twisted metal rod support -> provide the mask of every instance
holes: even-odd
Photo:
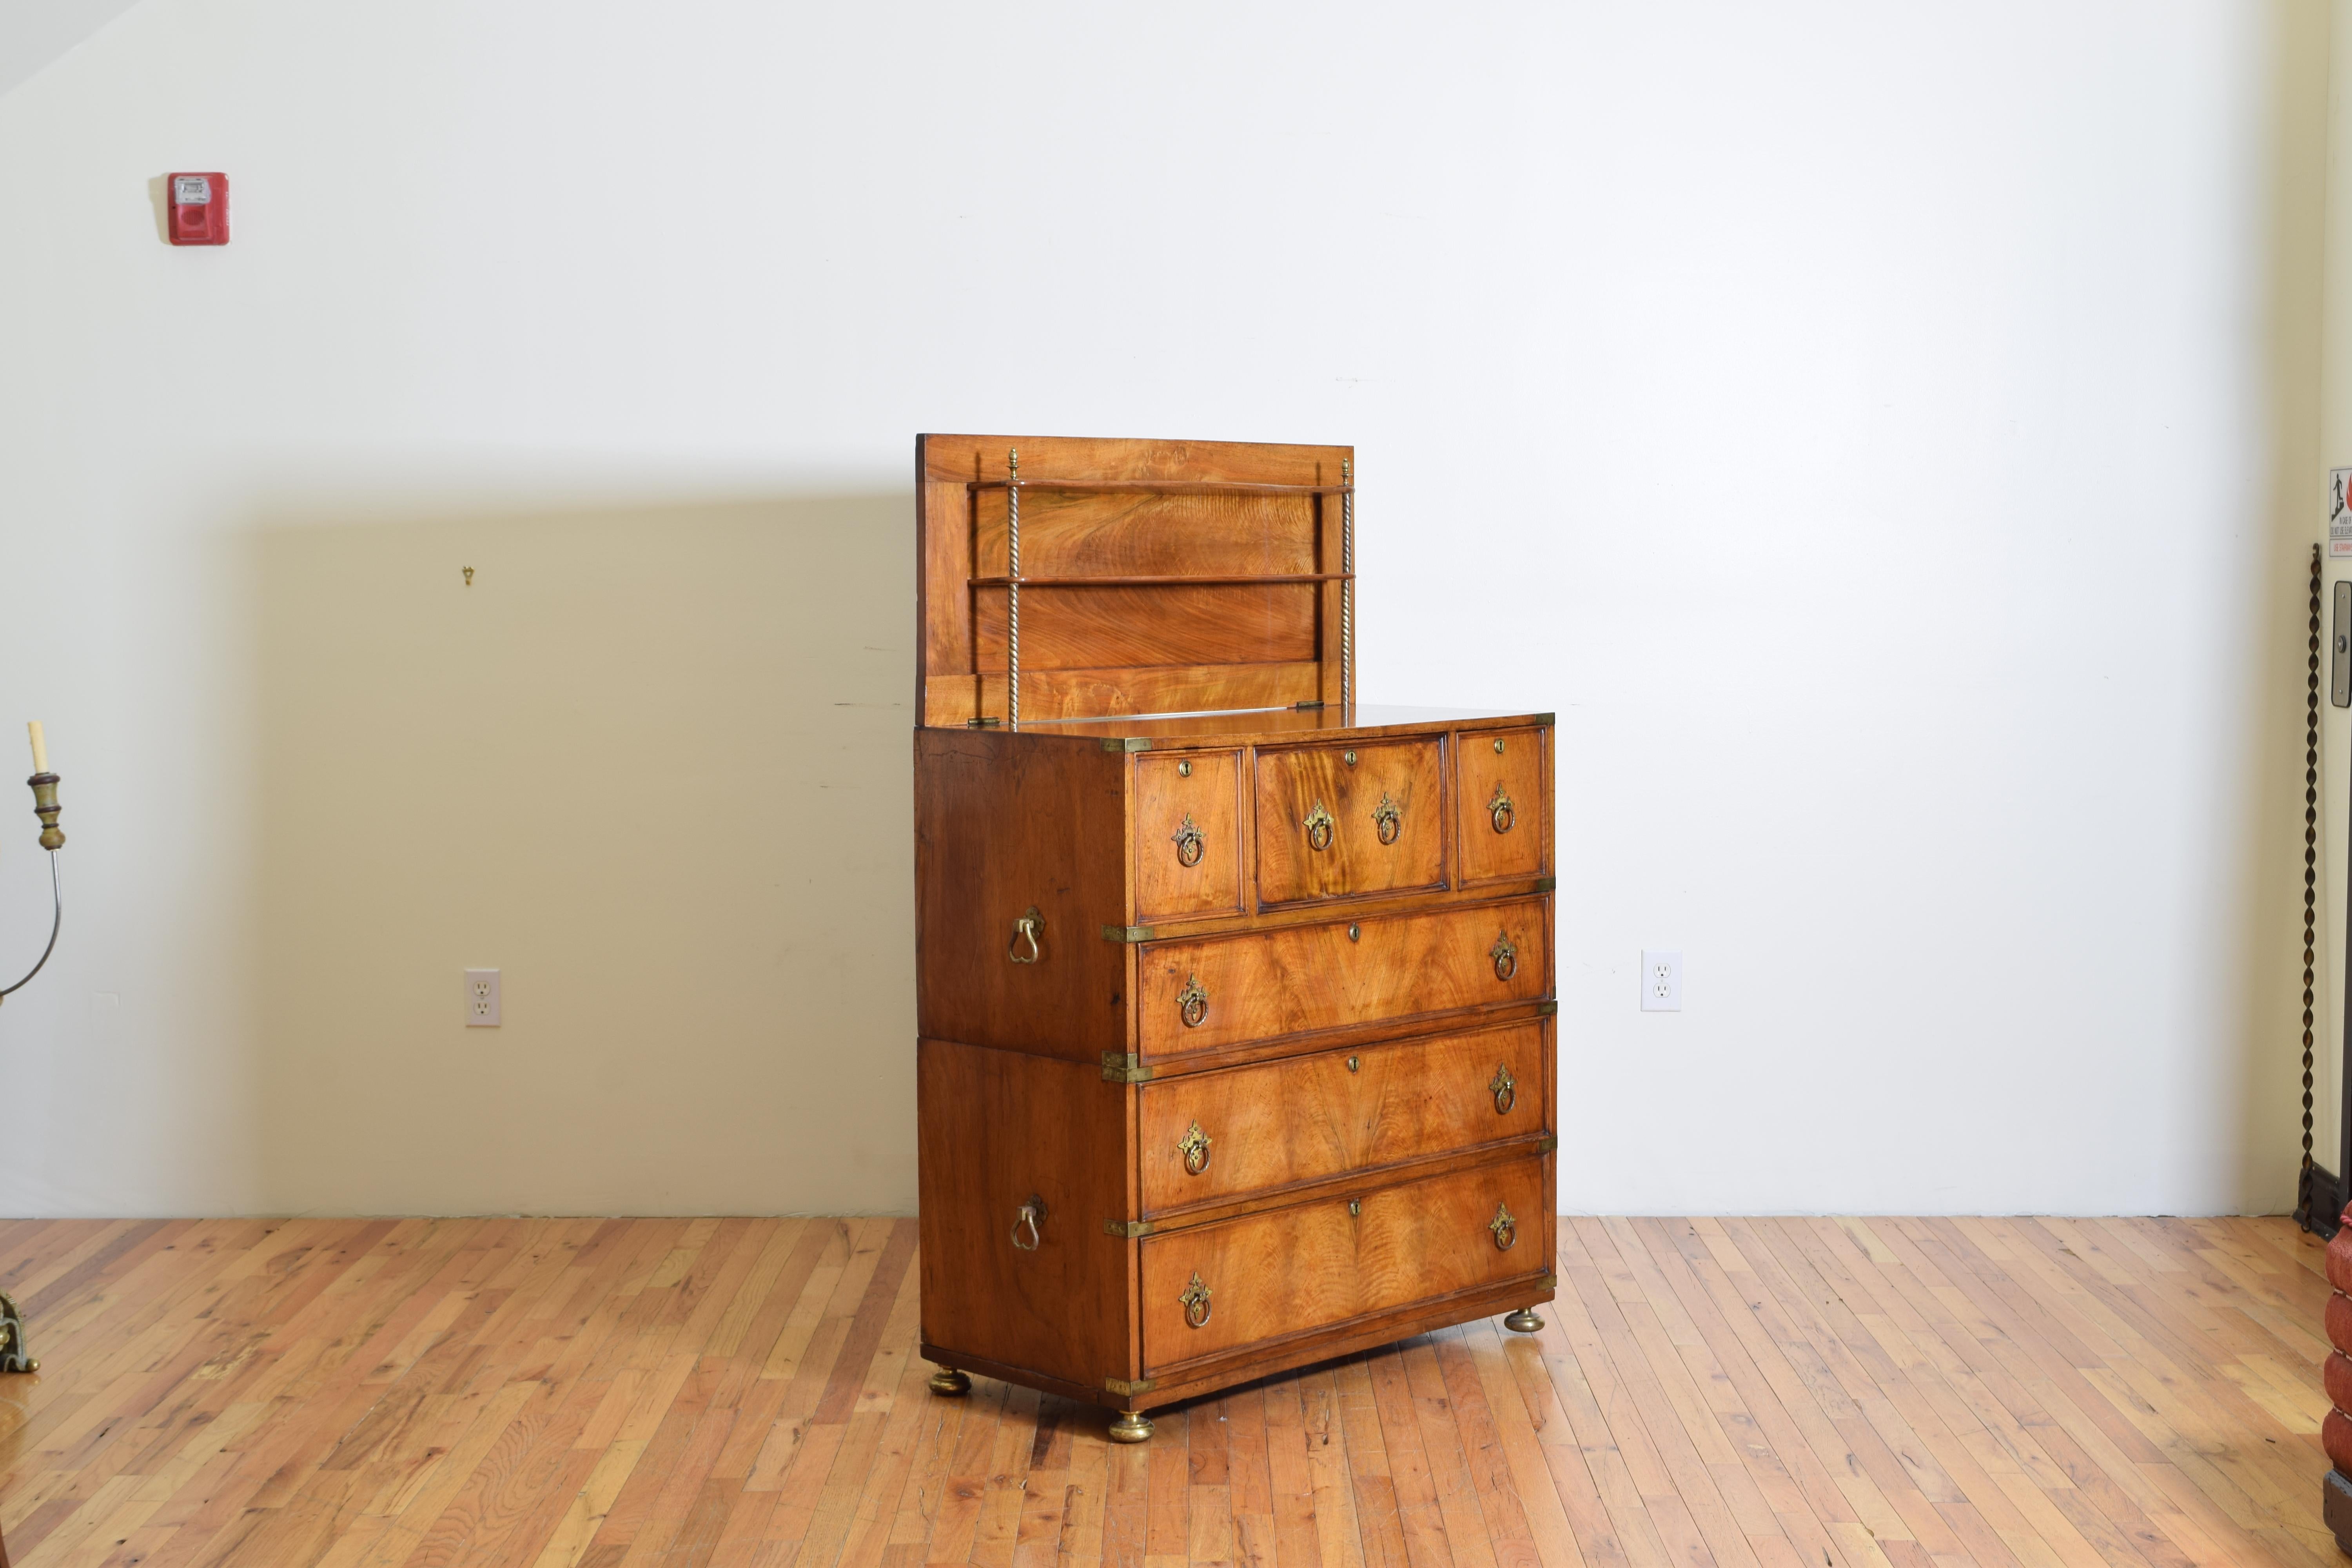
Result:
[[[53,886],[53,922],[48,940],[38,961],[19,981],[0,990],[0,998],[4,998],[26,984],[39,973],[52,954],[61,928],[62,910],[61,886],[57,851],[51,849],[48,853]]]

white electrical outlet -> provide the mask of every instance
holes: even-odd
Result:
[[[469,969],[465,972],[466,988],[466,1023],[467,1026],[499,1026],[501,1020],[500,972],[497,969]]]
[[[1679,1012],[1682,1007],[1683,978],[1683,954],[1675,950],[1644,950],[1641,956],[1642,990],[1641,1009],[1644,1011]]]

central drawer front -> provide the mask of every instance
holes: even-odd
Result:
[[[1270,907],[1312,900],[1443,887],[1444,880],[1444,820],[1441,737],[1396,742],[1259,752],[1255,767],[1256,886],[1261,905]]]
[[[1145,1055],[1170,1055],[1231,1047],[1313,1030],[1545,997],[1549,993],[1549,897],[1185,941],[1149,943],[1140,950],[1138,994],[1140,1048]]]
[[[1318,1054],[1149,1083],[1139,1090],[1142,1205],[1146,1215],[1306,1183],[1539,1132],[1547,1126],[1546,1021],[1538,1020],[1496,1028]]]
[[[1544,1160],[1539,1155],[1346,1196],[1321,1199],[1219,1224],[1146,1237],[1140,1244],[1142,1349],[1146,1373],[1284,1336],[1317,1330],[1476,1288],[1548,1273],[1549,1194]]]

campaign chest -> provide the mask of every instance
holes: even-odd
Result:
[[[1369,707],[1354,692],[1354,480],[1351,447],[929,435],[918,440],[920,627],[915,734],[922,1354],[941,1366],[933,1388],[953,1394],[976,1372],[1110,1407],[1115,1438],[1148,1437],[1147,1411],[1272,1373],[1496,1312],[1523,1330],[1553,1290],[1555,1028],[1551,715]]]

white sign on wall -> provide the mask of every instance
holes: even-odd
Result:
[[[2347,506],[2347,488],[2352,488],[2352,468],[2337,468],[2330,470],[2328,503],[2328,552],[2331,558],[2352,557],[2352,506]]]

